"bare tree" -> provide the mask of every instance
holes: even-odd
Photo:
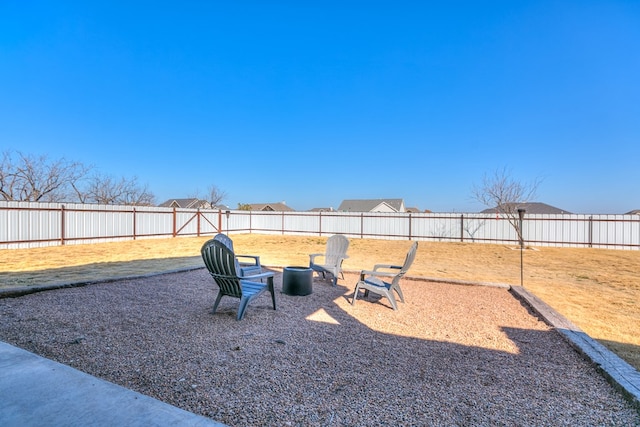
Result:
[[[70,195],[72,186],[82,179],[91,169],[78,162],[69,161],[64,158],[52,161],[45,155],[35,156],[18,152],[14,155],[11,151],[3,152],[2,160],[0,164],[0,195],[3,200],[13,201],[54,202],[65,201]]]
[[[515,180],[508,169],[504,168],[502,170],[498,170],[492,175],[484,175],[482,185],[473,187],[472,194],[475,199],[484,205],[490,208],[495,208],[497,212],[504,215],[516,232],[520,243],[523,237],[520,225],[518,209],[523,205],[532,201],[535,196],[541,180],[537,179],[529,183],[525,183]]]
[[[213,185],[208,187],[207,196],[207,200],[210,204],[212,208],[221,203],[227,196],[225,192],[220,190],[217,186]]]
[[[126,205],[145,206],[151,206],[155,204],[155,195],[149,190],[148,185],[140,186],[137,182],[137,178],[134,178],[135,182],[130,181],[129,191],[127,191],[122,199],[121,203]]]
[[[74,186],[77,196],[81,203],[88,203],[128,205],[140,205],[147,206],[153,204],[155,197],[149,190],[147,186],[140,186],[137,177],[129,179],[122,177],[119,180],[107,175],[96,174],[89,179],[85,189]]]
[[[227,194],[214,185],[210,185],[207,191],[204,196],[201,195],[201,191],[198,189],[194,192],[189,195],[190,198],[194,198],[202,201],[206,201],[210,208],[214,208],[222,202],[227,196]]]
[[[9,201],[14,200],[14,188],[16,184],[16,177],[13,171],[13,165],[11,161],[11,157],[9,152],[4,152],[0,164],[0,196],[3,198],[1,199]]]

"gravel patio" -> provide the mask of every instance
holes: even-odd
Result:
[[[291,296],[280,293],[283,277],[276,271],[277,311],[273,311],[268,293],[251,303],[242,322],[235,321],[238,300],[224,297],[215,316],[210,313],[218,289],[204,268],[196,270],[41,292],[16,298],[0,299],[0,340],[231,426],[259,426],[483,425],[526,426],[557,425],[640,425],[640,414],[603,376],[556,332],[505,288],[455,285],[407,279],[401,283],[407,303],[399,303],[399,311],[393,311],[385,299],[358,299],[353,307],[351,299],[357,275],[349,274],[333,288],[328,280],[315,279],[311,296]]]

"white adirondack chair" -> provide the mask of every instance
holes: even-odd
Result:
[[[365,290],[365,298],[369,291],[379,294],[388,298],[393,309],[397,311],[397,304],[393,293],[397,293],[403,303],[405,301],[399,284],[400,280],[406,273],[414,261],[417,252],[418,242],[414,242],[409,251],[402,266],[383,264],[376,264],[372,271],[364,270],[361,271],[360,281],[356,285],[352,302],[353,306],[360,290]],[[386,281],[380,278],[391,278]]]
[[[325,278],[327,273],[330,273],[333,277],[333,286],[337,286],[338,275],[341,275],[343,279],[342,264],[344,260],[348,258],[347,252],[349,245],[349,241],[344,235],[332,235],[327,241],[326,250],[324,254],[320,253],[310,254],[310,268],[320,274]],[[322,262],[315,261],[319,258]]]

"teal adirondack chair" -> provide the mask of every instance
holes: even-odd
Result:
[[[237,315],[237,320],[242,320],[246,309],[249,303],[266,291],[271,293],[273,308],[276,311],[276,303],[273,280],[274,276],[274,272],[268,272],[250,276],[246,278],[239,276],[236,264],[236,258],[232,250],[230,250],[226,244],[214,238],[204,243],[201,249],[201,252],[204,263],[215,282],[219,286],[219,291],[214,304],[212,313],[215,313],[222,297],[227,296],[240,299],[240,302]],[[261,280],[267,278],[266,283],[256,280]]]

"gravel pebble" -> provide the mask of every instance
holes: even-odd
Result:
[[[407,301],[394,312],[386,299],[360,297],[352,307],[351,300],[357,276],[349,273],[336,287],[315,277],[311,296],[290,296],[281,293],[281,271],[276,271],[277,311],[273,311],[268,293],[253,301],[241,322],[235,321],[238,300],[223,298],[216,314],[210,312],[218,289],[204,269],[191,271],[56,290],[0,300],[0,339],[9,343],[176,406],[232,426],[367,426],[376,425],[445,426],[564,426],[640,426],[640,413],[555,331],[527,309],[507,289],[443,284],[407,279],[401,284]]]

